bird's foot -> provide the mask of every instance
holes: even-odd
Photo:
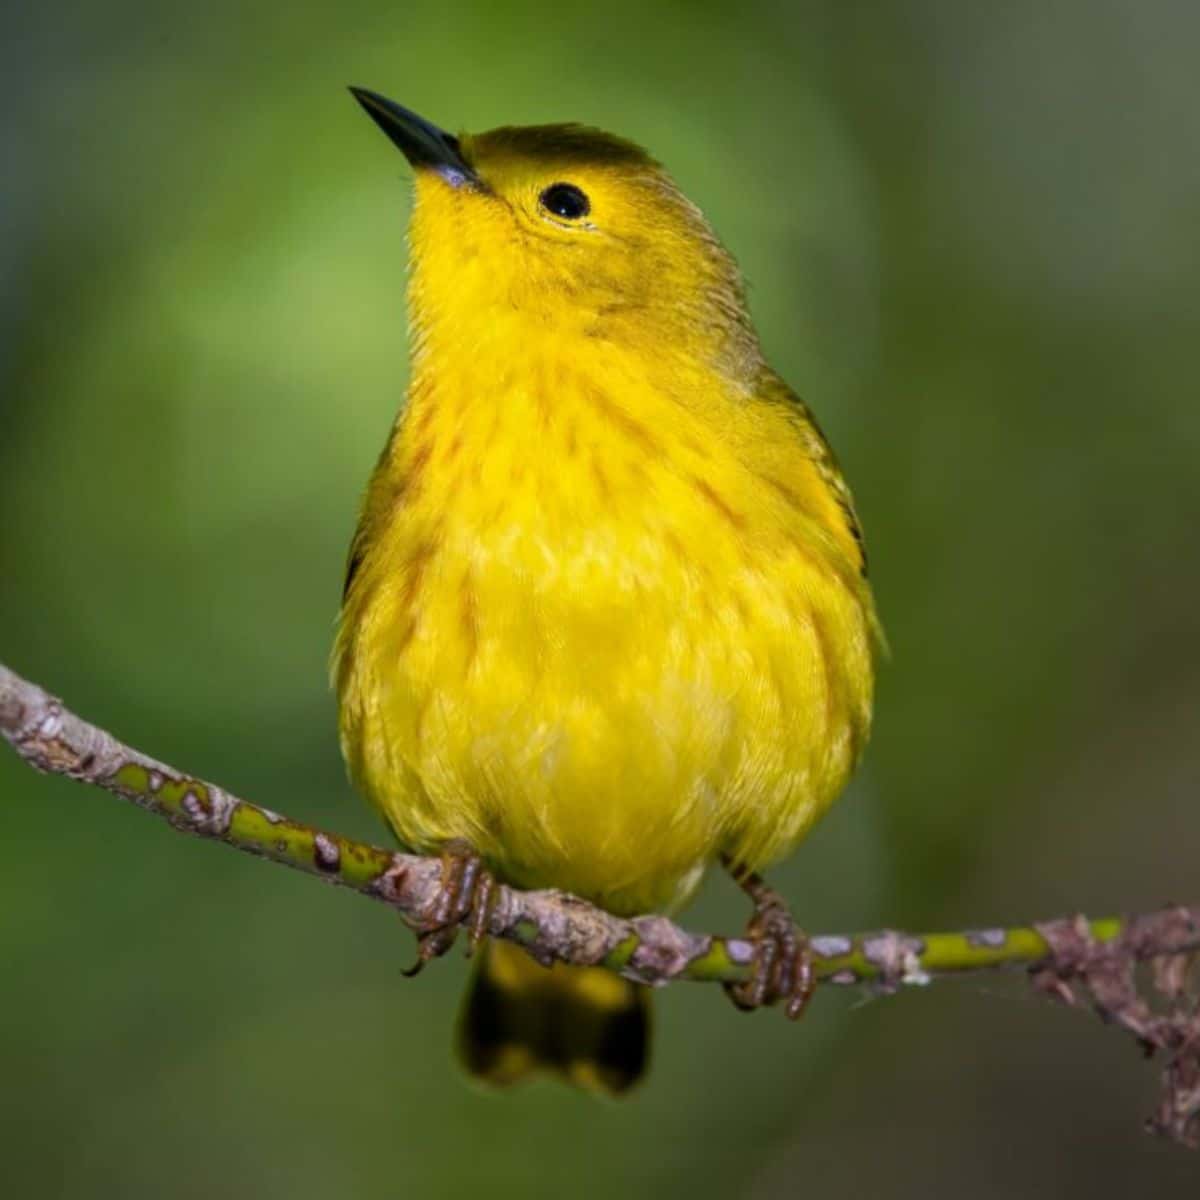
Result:
[[[725,984],[725,990],[737,1007],[747,1012],[783,1000],[785,1015],[792,1020],[800,1019],[816,986],[808,936],[795,922],[783,898],[755,873],[737,868],[726,859],[725,864],[738,884],[753,900],[754,913],[747,927],[747,935],[755,947],[751,979],[742,982]]]
[[[485,937],[494,902],[496,880],[479,855],[464,841],[456,839],[444,845],[440,853],[442,876],[435,901],[423,924],[417,931],[418,957],[414,965],[402,973],[408,978],[417,975],[429,961],[444,955],[452,948],[463,924],[467,926],[468,956]]]

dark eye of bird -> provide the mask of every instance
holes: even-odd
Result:
[[[540,195],[540,203],[549,212],[563,219],[574,220],[587,215],[590,210],[590,203],[585,193],[574,184],[559,182],[548,186]]]

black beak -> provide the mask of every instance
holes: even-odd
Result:
[[[350,87],[351,93],[388,137],[403,153],[414,168],[433,170],[452,186],[480,187],[481,183],[473,170],[463,159],[458,139],[400,105],[378,94],[363,88]]]

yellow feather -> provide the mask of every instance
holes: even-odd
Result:
[[[353,776],[407,847],[430,853],[452,838],[466,839],[510,883],[568,889],[620,913],[678,908],[719,853],[755,869],[790,851],[842,790],[870,731],[876,624],[851,496],[812,417],[762,360],[735,266],[696,209],[649,156],[623,141],[575,127],[500,130],[460,141],[462,157],[485,186],[453,186],[435,171],[418,170],[411,242],[412,381],[407,402],[370,483],[355,544],[335,656],[343,746]],[[579,187],[591,203],[586,219],[572,223],[549,214],[538,197],[560,179]]]

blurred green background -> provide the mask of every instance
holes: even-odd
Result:
[[[882,676],[875,742],[847,799],[777,877],[810,928],[951,927],[1199,899],[1200,796],[1200,418],[1195,360],[1200,337],[1200,9],[1189,3],[839,4],[408,4],[62,3],[5,7],[0,42],[6,101],[0,112],[0,658],[145,750],[285,812],[369,839],[384,835],[342,779],[325,662],[358,495],[403,393],[405,166],[343,90],[348,82],[378,88],[452,129],[577,118],[650,145],[709,214],[745,269],[768,354],[818,412],[856,488],[894,658]],[[735,1014],[715,989],[676,986],[660,996],[657,1059],[649,1084],[625,1105],[602,1104],[543,1083],[499,1099],[470,1089],[449,1063],[450,1028],[465,967],[457,955],[409,983],[412,940],[387,912],[289,873],[185,838],[97,793],[38,777],[0,754],[0,1154],[10,1196],[444,1196],[641,1195],[1087,1197],[1162,1194],[1200,1179],[1200,1159],[1141,1134],[1156,1078],[1121,1035],[1029,996],[1019,979],[979,978],[885,1000],[823,991],[803,1026]],[[714,883],[688,918],[694,927],[739,928],[746,912],[728,884]]]

